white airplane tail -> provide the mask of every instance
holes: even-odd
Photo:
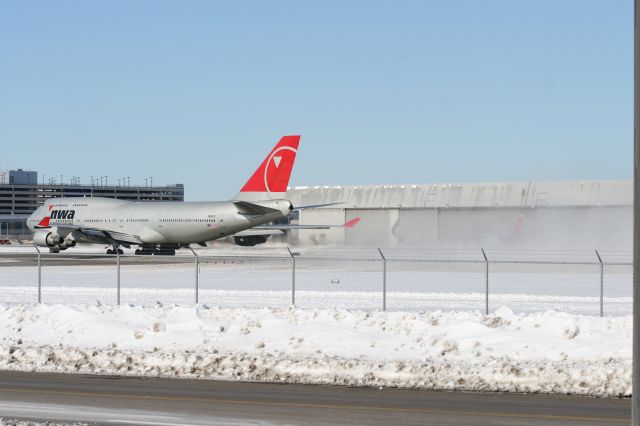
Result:
[[[294,136],[285,136],[281,138],[277,145],[273,148],[269,154],[235,197],[234,200],[245,201],[262,201],[285,198],[285,196],[291,173],[295,160],[300,140],[300,135]]]

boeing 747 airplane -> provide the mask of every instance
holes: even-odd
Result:
[[[175,250],[195,243],[204,246],[207,241],[233,236],[238,245],[251,246],[266,242],[269,234],[279,230],[292,229],[324,229],[332,227],[328,225],[267,225],[272,222],[288,217],[295,207],[284,198],[299,145],[300,136],[284,136],[269,154],[236,196],[230,201],[210,202],[135,202],[106,198],[53,198],[48,200],[28,218],[27,225],[34,233],[33,241],[35,245],[48,248],[55,253],[73,247],[79,243],[99,243],[109,245],[108,254],[122,253],[121,247],[139,246],[135,254],[175,254]],[[340,226],[351,227],[360,219],[355,219]]]

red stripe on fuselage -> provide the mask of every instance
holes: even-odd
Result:
[[[40,221],[36,227],[41,228],[46,228],[50,226],[50,216],[46,216]]]

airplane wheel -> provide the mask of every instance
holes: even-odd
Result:
[[[136,249],[135,251],[135,255],[140,255],[142,254],[140,249]]]
[[[122,249],[118,249],[118,254],[123,255],[124,253]]]
[[[111,249],[107,249],[106,254],[114,254],[113,250]]]

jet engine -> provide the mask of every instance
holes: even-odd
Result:
[[[71,238],[64,238],[53,232],[46,230],[39,230],[34,233],[33,239],[33,243],[38,246],[43,247],[48,247],[54,251],[61,250],[65,250],[76,245],[76,240]]]
[[[268,236],[256,235],[251,236],[234,236],[234,240],[237,245],[244,246],[253,246],[264,243],[267,241]]]

